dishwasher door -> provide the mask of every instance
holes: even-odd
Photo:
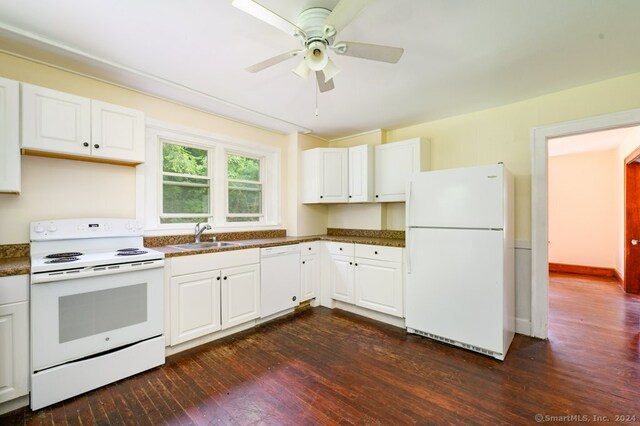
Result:
[[[299,244],[265,248],[261,249],[261,319],[274,314],[294,307],[299,304],[300,294],[300,279],[301,269]]]

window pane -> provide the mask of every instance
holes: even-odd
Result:
[[[228,214],[258,214],[262,212],[262,184],[252,184],[233,182],[229,182],[228,197]]]
[[[194,224],[202,222],[207,222],[209,218],[207,217],[195,217],[183,218],[177,217],[174,217],[170,218],[160,218],[160,223],[164,224],[175,223],[190,223]]]
[[[163,171],[166,172],[186,174],[201,176],[208,176],[208,152],[207,150],[183,146],[169,143],[163,143]]]
[[[189,184],[201,186],[209,186],[209,179],[195,178],[186,177],[178,176],[171,176],[163,175],[163,183],[181,183],[185,186],[189,186]]]
[[[229,154],[227,157],[227,162],[228,178],[231,179],[253,181],[260,182],[260,160],[258,159],[246,157],[238,155]]]
[[[258,222],[260,219],[260,217],[227,217],[227,222]]]
[[[189,186],[185,186],[178,184],[170,183],[163,183],[163,213],[209,213],[209,187]]]

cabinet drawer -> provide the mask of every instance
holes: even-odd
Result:
[[[301,256],[313,255],[318,253],[319,246],[319,242],[317,241],[313,241],[315,242],[300,243]]]
[[[250,264],[255,264],[260,262],[260,249],[254,249],[236,250],[183,256],[170,259],[171,263],[171,275],[176,276],[213,270],[240,266]]]
[[[18,275],[14,276],[0,277],[0,305],[25,301],[28,301],[29,281],[28,275]]]
[[[355,244],[355,257],[360,258],[372,259],[379,260],[397,262],[402,262],[402,248],[381,246],[373,245]]]
[[[331,242],[326,242],[326,246],[329,253],[332,254],[342,255],[349,256],[354,256],[354,243]]]

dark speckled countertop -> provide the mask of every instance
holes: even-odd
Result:
[[[404,231],[382,231],[343,229],[328,229],[327,235],[321,235],[298,237],[287,237],[284,230],[217,234],[218,241],[232,241],[237,245],[221,248],[214,248],[202,250],[182,250],[169,246],[193,241],[193,236],[145,237],[145,246],[151,247],[164,253],[167,258],[180,256],[255,248],[261,248],[316,241],[328,241],[398,247],[405,247]],[[28,244],[0,245],[0,277],[30,273],[30,260],[28,252]],[[212,236],[204,234],[203,241],[209,241]]]

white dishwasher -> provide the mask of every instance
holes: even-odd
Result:
[[[294,245],[289,245],[265,248],[261,249],[261,319],[274,314],[294,307],[299,304],[300,294],[300,278],[301,274],[300,257],[300,248],[298,243]]]

